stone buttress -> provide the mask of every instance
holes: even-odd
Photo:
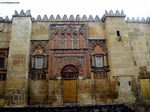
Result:
[[[28,81],[29,65],[29,61],[30,41],[32,22],[30,16],[30,11],[28,10],[25,14],[22,10],[19,15],[15,12],[12,19],[12,28],[11,33],[10,46],[8,60],[8,69],[6,81],[5,96],[5,107],[23,107],[27,105],[28,91]]]

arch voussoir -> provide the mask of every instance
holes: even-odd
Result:
[[[62,70],[64,66],[69,65],[73,65],[77,68],[79,72],[79,76],[83,76],[84,75],[84,71],[82,66],[80,62],[76,59],[72,58],[65,58],[61,60],[60,60],[56,66],[56,72],[55,72],[57,77],[60,77],[61,75],[61,70]]]

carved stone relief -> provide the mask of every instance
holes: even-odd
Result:
[[[51,25],[51,48],[54,49],[58,49],[58,46],[59,46],[59,49],[79,49],[81,46],[81,48],[88,47],[85,45],[87,45],[85,40],[87,40],[86,32],[86,28],[85,25],[81,24],[64,24],[66,25],[62,24],[61,25],[59,24],[53,24]],[[52,45],[53,44],[52,42],[54,42],[54,45]],[[60,44],[58,45],[56,44]]]

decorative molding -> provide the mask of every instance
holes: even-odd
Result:
[[[48,42],[46,41],[31,41],[31,55],[35,55],[33,54],[37,53],[37,50],[42,49],[41,53],[42,52],[43,54],[47,54],[48,56]],[[40,51],[39,51],[39,52],[40,52]]]
[[[51,24],[50,26],[51,32],[51,36],[50,36],[52,41],[50,42],[52,42],[50,48],[53,49],[82,49],[87,48],[86,39],[87,41],[86,30],[86,26],[83,24]]]
[[[82,60],[79,61],[78,59],[74,58],[66,57],[68,58],[58,58],[60,59],[56,61],[58,61],[55,67],[56,69],[55,73],[56,71],[55,75],[56,77],[60,77],[61,75],[61,71],[63,67],[67,65],[71,65],[75,66],[78,70],[79,72],[79,76],[84,76],[84,69],[80,61]]]
[[[89,43],[91,50],[93,50],[94,46],[98,44],[99,45],[103,47],[105,49],[106,49],[106,45],[105,41],[107,40],[95,39],[89,39]]]
[[[51,24],[50,27],[53,33],[55,32],[56,33],[57,32],[62,34],[63,33],[72,33],[79,32],[77,33],[85,32],[86,28],[87,27],[83,24]]]

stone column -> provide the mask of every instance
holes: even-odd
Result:
[[[15,12],[15,14],[12,19],[12,26],[10,44],[9,48],[8,65],[8,69],[6,82],[5,95],[5,107],[23,107],[27,105],[28,91],[28,84],[29,66],[29,62],[30,56],[29,58],[30,48],[30,39],[31,35],[32,23],[30,13],[30,11],[27,11],[25,14],[22,10],[20,14],[19,14]]]

